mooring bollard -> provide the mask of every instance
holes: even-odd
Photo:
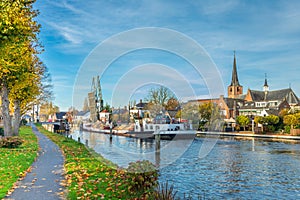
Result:
[[[158,133],[156,134],[155,135],[155,157],[156,167],[159,167],[160,165],[160,134]]]
[[[112,123],[110,123],[110,140],[112,140]]]
[[[155,135],[155,142],[156,148],[155,149],[156,151],[160,151],[160,134],[158,133],[156,134]]]

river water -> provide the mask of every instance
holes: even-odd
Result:
[[[161,146],[160,153],[156,153],[155,148],[155,141],[151,140],[142,140],[118,136],[113,136],[111,141],[108,135],[96,133],[83,132],[75,131],[72,135],[73,140],[78,140],[93,149],[104,157],[122,167],[127,167],[128,163],[139,160],[149,160],[158,166],[160,171],[159,181],[163,183],[167,181],[173,186],[177,192],[177,197],[190,197],[190,199],[294,199],[300,199],[300,142],[279,140],[275,141],[264,139],[251,139],[228,137],[203,137],[187,140],[183,140],[161,141]]]

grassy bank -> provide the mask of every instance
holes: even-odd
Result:
[[[0,148],[0,178],[1,176],[0,183],[0,199],[2,199],[12,187],[17,180],[25,176],[26,172],[30,167],[34,161],[37,155],[38,147],[37,137],[33,133],[31,127],[24,127],[26,126],[20,128],[20,132],[19,134],[23,141],[22,145],[16,148]]]
[[[40,126],[37,126],[39,130],[57,144],[62,151],[65,157],[65,163],[64,165],[66,177],[65,185],[68,189],[68,198],[71,199],[141,199],[150,197],[153,190],[157,183],[157,172],[152,168],[151,163],[145,162],[140,162],[134,163],[129,167],[133,171],[138,168],[147,168],[146,172],[138,173],[133,172],[129,173],[128,170],[117,168],[118,167],[91,150],[87,149],[84,145],[66,137],[47,131]]]

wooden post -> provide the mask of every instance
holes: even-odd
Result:
[[[155,145],[156,149],[155,147],[156,152],[159,151],[160,151],[160,134],[158,133],[159,134],[155,134],[155,143],[156,147]]]
[[[160,136],[159,131],[156,135],[155,133],[155,157],[156,167],[159,167],[160,165]]]
[[[110,140],[112,140],[112,121],[110,124]]]

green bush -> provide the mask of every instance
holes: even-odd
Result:
[[[287,125],[287,126],[284,127],[284,132],[290,134],[290,131],[291,127]]]
[[[273,125],[269,125],[267,126],[268,132],[274,133],[275,131],[275,127]]]
[[[115,169],[117,170],[111,169],[107,169],[106,175],[108,183],[106,189],[107,192],[113,193],[113,196],[122,199],[148,199],[153,196],[153,193],[156,188],[158,184],[158,173],[154,165],[149,161],[139,161],[130,163],[128,169],[121,168]],[[138,197],[140,198],[133,198]]]
[[[127,174],[126,181],[128,184],[128,189],[129,191],[134,193],[138,192],[142,194],[142,195],[146,197],[150,195],[154,190],[154,189],[158,184],[158,172],[154,165],[149,161],[147,160],[142,160],[144,161],[131,162],[128,167],[127,170]]]
[[[28,123],[26,119],[22,119],[21,121],[21,125],[26,125]]]
[[[14,136],[12,137],[5,137],[0,140],[0,147],[5,148],[15,148],[19,146],[23,143],[23,141],[20,137]]]

